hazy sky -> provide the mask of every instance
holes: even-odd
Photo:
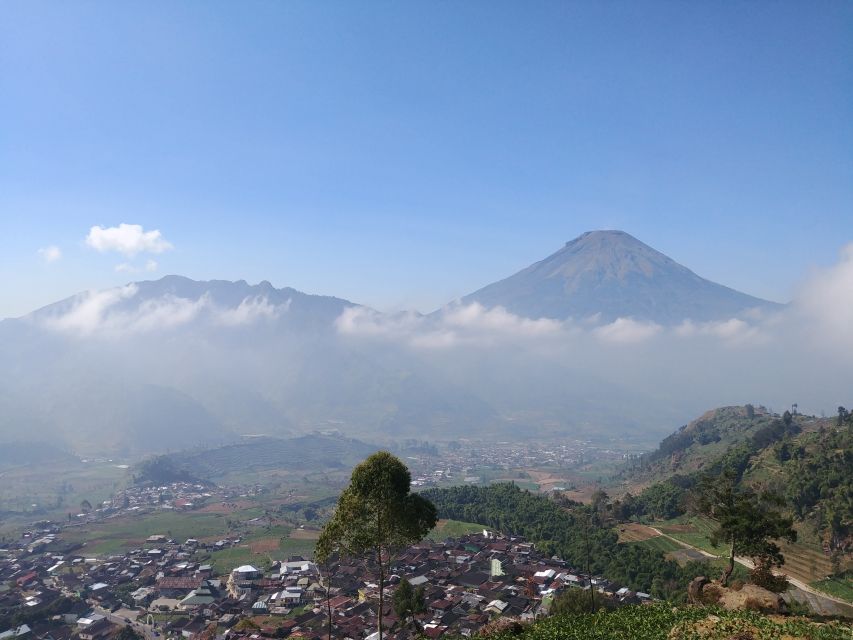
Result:
[[[768,298],[786,301],[812,266],[830,264],[853,235],[853,5],[848,2],[535,2],[120,2],[25,2],[0,3],[0,317],[13,316],[81,290],[174,273],[200,278],[245,279],[340,296],[382,309],[430,309],[539,260],[585,230],[621,227],[710,279]],[[121,223],[142,226],[110,232]]]

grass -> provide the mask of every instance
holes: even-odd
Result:
[[[438,524],[427,534],[426,538],[433,541],[442,541],[449,537],[459,537],[473,533],[481,533],[485,527],[483,525],[455,520],[439,520]]]
[[[810,586],[830,595],[853,604],[853,579],[849,578],[825,578],[827,579],[811,582]]]
[[[225,575],[235,568],[242,565],[251,564],[264,571],[270,567],[271,563],[269,556],[266,554],[254,554],[248,546],[239,546],[212,552],[206,561],[213,565],[213,570],[216,575]]]
[[[636,542],[626,543],[629,544],[636,544],[664,554],[681,550],[684,548],[676,542],[663,536],[659,536]]]
[[[224,535],[227,530],[227,517],[223,514],[213,513],[177,512],[161,511],[138,517],[120,518],[67,530],[62,536],[70,542],[86,542],[85,550],[87,554],[102,555],[130,549],[143,545],[146,538],[151,535],[162,534],[178,540]]]

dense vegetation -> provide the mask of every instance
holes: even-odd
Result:
[[[848,422],[844,427],[811,434],[792,443],[784,442],[780,444],[778,454],[785,470],[786,495],[799,519],[812,521],[822,538],[824,547],[834,551],[847,552],[853,551],[853,471],[853,429]]]
[[[629,606],[610,611],[603,610],[593,614],[554,616],[538,621],[534,624],[492,634],[488,637],[498,640],[517,638],[521,640],[680,640],[724,640],[747,638],[754,640],[777,640],[781,638],[808,638],[814,640],[850,640],[852,627],[843,623],[818,624],[802,618],[778,619],[750,611],[728,611],[698,607],[674,608],[663,603],[649,606]]]
[[[145,484],[162,485],[177,482],[198,482],[197,478],[190,473],[185,467],[179,466],[173,458],[167,455],[160,455],[145,460],[138,465],[133,475],[135,484]]]
[[[683,599],[689,580],[707,570],[703,565],[691,563],[684,567],[664,559],[660,553],[638,545],[620,544],[613,529],[602,525],[593,508],[575,503],[568,504],[566,510],[547,497],[524,491],[515,485],[502,483],[484,487],[462,486],[428,490],[422,494],[436,506],[440,517],[481,523],[503,533],[520,535],[535,543],[538,549],[548,555],[557,555],[579,570],[586,570],[588,564],[591,572],[633,589],[647,592],[660,598]]]

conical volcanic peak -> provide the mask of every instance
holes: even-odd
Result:
[[[464,303],[478,302],[488,307],[502,306],[516,315],[533,318],[580,318],[597,315],[605,321],[626,317],[666,324],[676,324],[685,320],[702,321],[729,319],[755,308],[767,309],[780,307],[774,303],[745,294],[702,278],[670,258],[623,231],[613,230],[599,230],[584,233],[550,256],[501,281],[489,285],[463,298]]]

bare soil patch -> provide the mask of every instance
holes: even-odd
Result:
[[[581,488],[562,492],[563,495],[572,500],[583,503],[590,503],[592,499],[592,495],[598,487],[591,485]]]
[[[264,538],[253,541],[249,544],[250,551],[255,554],[263,554],[278,550],[279,546],[279,540],[276,538]]]
[[[618,528],[619,538],[619,542],[638,542],[659,536],[660,534],[653,529],[645,525],[637,523],[627,523],[625,524],[620,524]]]
[[[320,531],[315,529],[301,529],[297,528],[292,530],[289,535],[289,538],[293,539],[302,540],[315,540],[319,539]]]

